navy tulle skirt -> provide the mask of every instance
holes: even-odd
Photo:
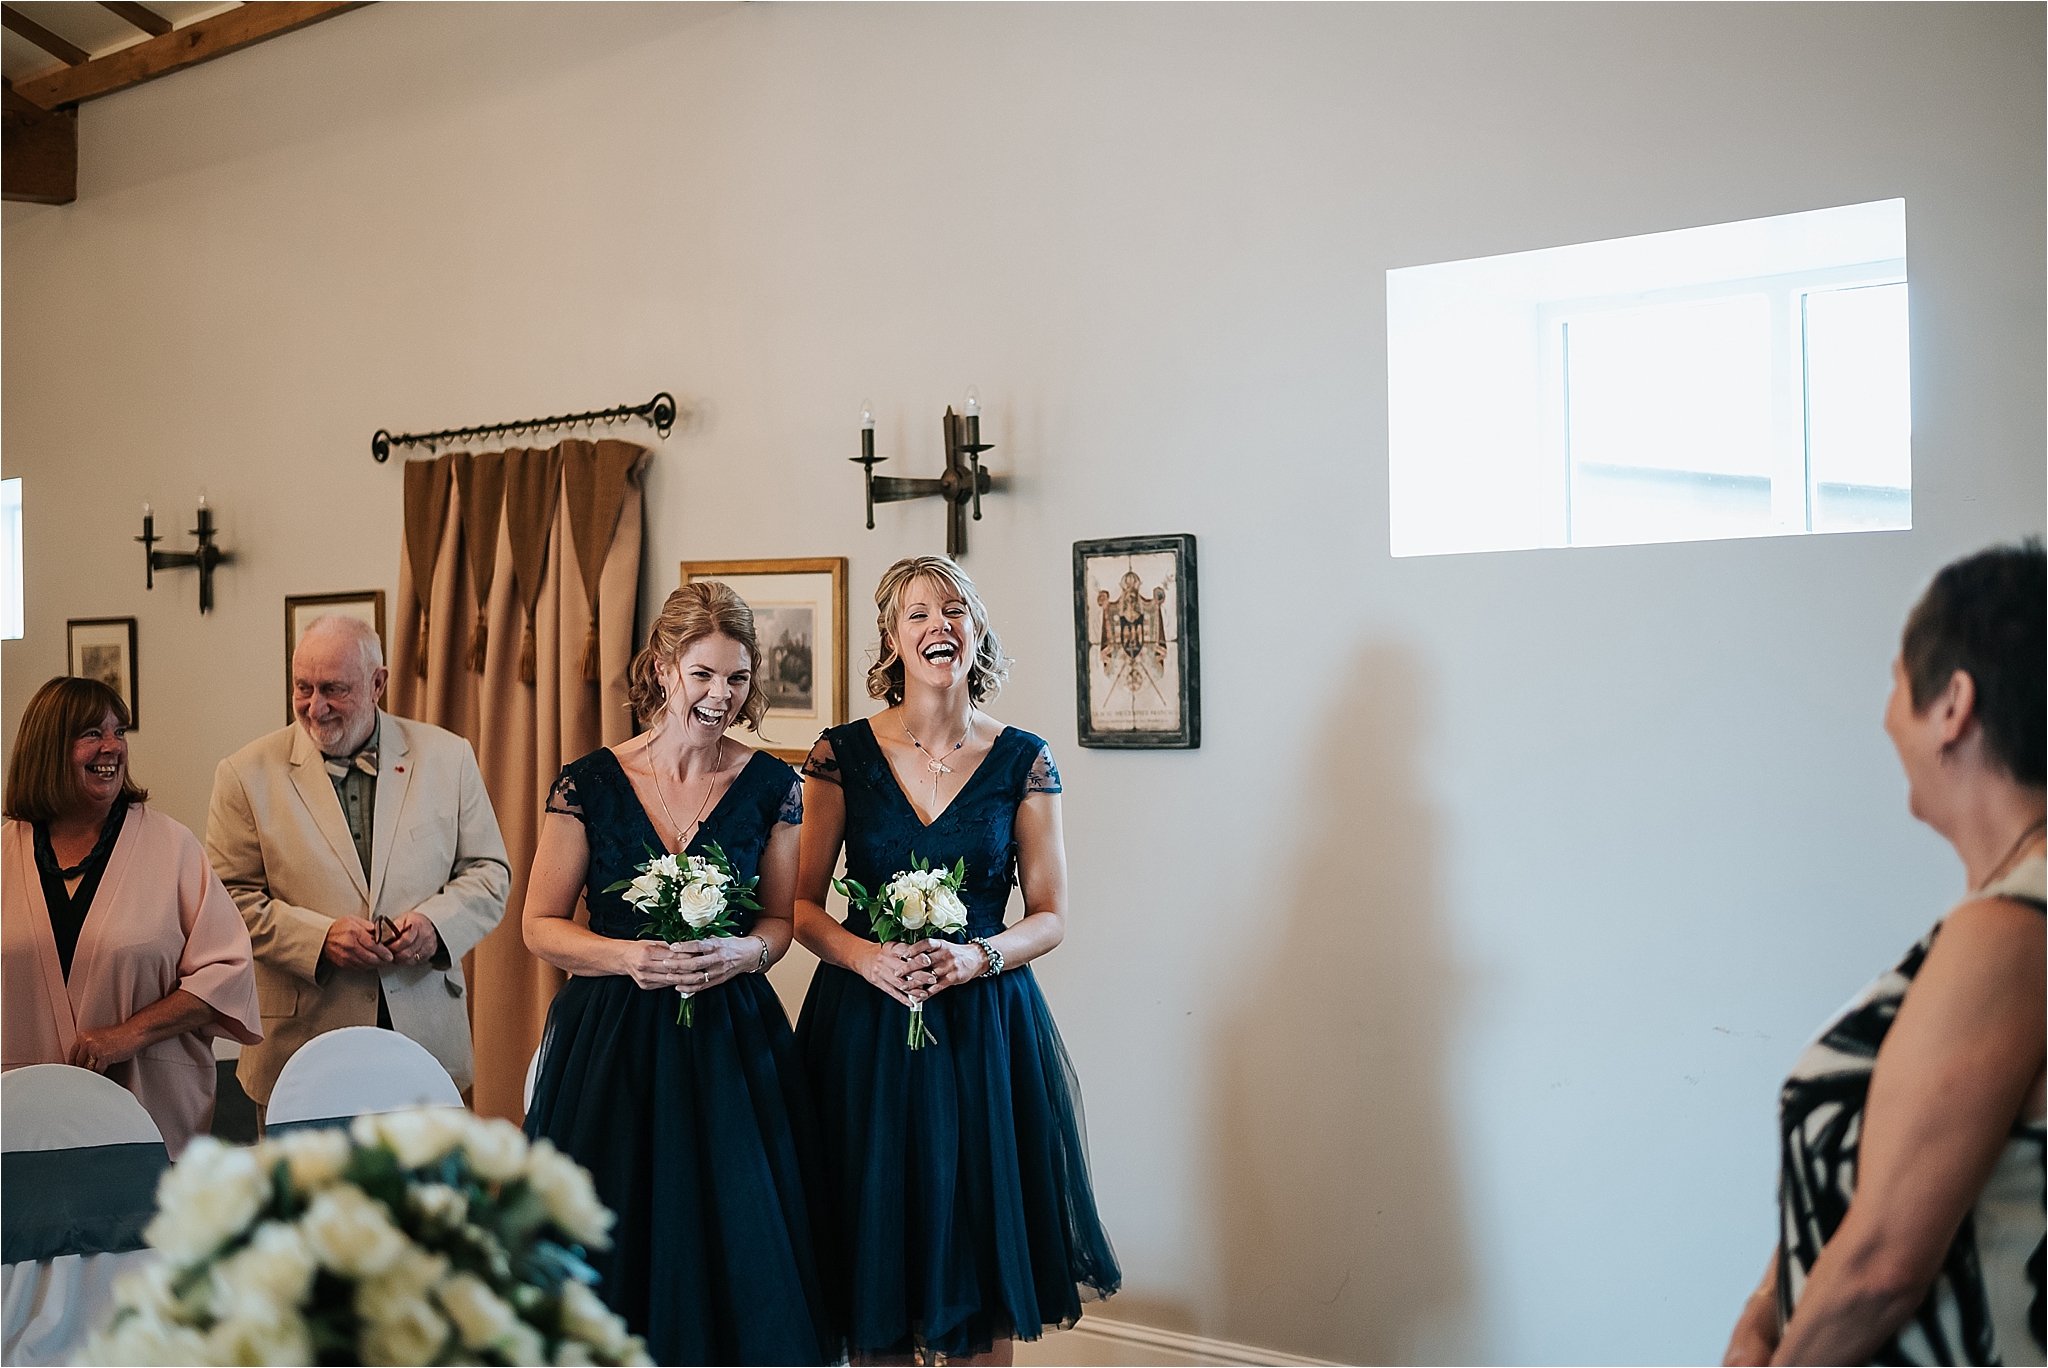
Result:
[[[819,965],[800,1020],[796,1043],[811,1080],[824,1142],[837,1242],[822,1254],[825,1278],[847,1288],[849,1338],[855,1353],[905,1355],[918,1347],[955,1357],[987,1351],[997,1338],[1035,1339],[1047,1328],[1073,1326],[1084,1301],[1113,1293],[1121,1279],[1115,1257],[1094,1209],[1077,1080],[1048,1008],[1028,967],[949,989],[928,1002],[925,1016],[938,1042],[914,1053],[906,1048],[908,1009],[847,970]]]
[[[671,990],[643,990],[624,976],[571,978],[552,1006],[526,1131],[547,1138],[591,1171],[599,1197],[618,1215],[611,1250],[589,1254],[603,1277],[602,1294],[664,1364],[820,1364],[844,1356],[815,1258],[821,1221],[829,1218],[821,1193],[822,1158],[805,1079],[785,1013],[765,977],[744,974],[695,997],[694,1026],[677,1024],[677,995]]]

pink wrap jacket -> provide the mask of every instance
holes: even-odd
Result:
[[[115,1025],[181,987],[215,1009],[210,1025],[156,1044],[104,1072],[135,1095],[154,1119],[173,1158],[211,1123],[217,1076],[210,1040],[222,1034],[250,1046],[262,1037],[250,939],[242,917],[189,829],[143,804],[131,804],[79,937],[67,983],[37,870],[32,824],[10,820],[0,824],[0,1070],[42,1063],[66,1063],[80,1030]]]

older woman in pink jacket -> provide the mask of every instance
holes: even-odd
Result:
[[[188,828],[152,809],[126,769],[128,710],[115,692],[95,679],[57,678],[42,686],[26,708],[7,773],[0,857],[0,1069],[59,1062],[102,1072],[134,1093],[154,1119],[173,1158],[211,1123],[217,1074],[210,1041],[222,1034],[247,1045],[262,1039],[250,941],[241,916]]]

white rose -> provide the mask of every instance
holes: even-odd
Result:
[[[179,1272],[167,1259],[150,1261],[119,1276],[114,1283],[113,1298],[116,1305],[154,1316],[172,1319],[178,1318],[180,1309],[173,1290]]]
[[[307,1243],[322,1265],[349,1278],[373,1276],[390,1267],[411,1246],[405,1235],[393,1223],[385,1206],[351,1185],[338,1185],[321,1192],[299,1223]]]
[[[929,915],[925,891],[913,884],[904,888],[899,897],[898,919],[905,929],[916,930],[925,926]]]
[[[495,1294],[486,1283],[472,1274],[458,1273],[443,1282],[435,1291],[435,1297],[455,1326],[464,1346],[471,1349],[489,1348],[509,1338],[522,1323],[513,1308]]]
[[[556,1368],[589,1368],[596,1363],[586,1346],[575,1339],[565,1337],[558,1342],[553,1362]]]
[[[292,1132],[274,1140],[268,1140],[256,1146],[255,1153],[259,1169],[268,1176],[280,1159],[287,1164],[291,1183],[302,1193],[309,1194],[339,1179],[346,1170],[353,1153],[350,1134],[336,1128],[319,1128]]]
[[[519,1128],[504,1120],[495,1118],[474,1123],[464,1144],[471,1168],[476,1175],[490,1182],[501,1182],[519,1175],[525,1165],[528,1141]]]
[[[646,1350],[644,1340],[637,1336],[631,1336],[625,1349],[616,1361],[627,1368],[653,1368],[654,1361]]]
[[[936,929],[946,932],[954,932],[963,929],[967,922],[967,911],[957,892],[949,888],[940,887],[930,897],[930,925]]]
[[[703,883],[692,883],[684,888],[678,898],[678,909],[685,922],[693,928],[700,930],[714,922],[725,909],[726,901],[724,896],[716,887]]]
[[[421,1216],[428,1225],[447,1227],[460,1226],[466,1222],[468,1213],[468,1199],[462,1192],[443,1184],[417,1184],[406,1192],[406,1204]]]
[[[196,1331],[147,1313],[138,1313],[118,1317],[112,1325],[90,1337],[74,1361],[87,1364],[106,1365],[187,1365],[205,1362],[208,1351],[205,1337]]]
[[[229,1258],[214,1265],[210,1277],[213,1314],[226,1318],[272,1318],[300,1305],[309,1291],[318,1263],[297,1227],[280,1221],[265,1221],[258,1227],[250,1243]]]
[[[402,1167],[410,1169],[421,1168],[438,1160],[466,1141],[470,1126],[469,1114],[460,1107],[432,1106],[357,1117],[351,1130],[357,1143],[369,1147],[382,1143],[393,1151]]]
[[[206,1336],[203,1362],[225,1364],[310,1365],[314,1362],[312,1341],[305,1322],[294,1311],[280,1310],[268,1315],[237,1315],[218,1321]]]
[[[521,1365],[539,1365],[543,1368],[549,1363],[544,1337],[532,1326],[520,1320],[500,1344],[498,1352],[510,1363]]]
[[[584,1343],[607,1359],[615,1359],[626,1346],[628,1336],[625,1323],[587,1285],[570,1278],[561,1287],[561,1323],[564,1334]]]
[[[659,857],[652,861],[647,868],[648,873],[672,880],[681,881],[684,877],[681,863],[677,855],[670,853]]]
[[[165,1172],[158,1186],[158,1213],[143,1233],[145,1240],[177,1265],[191,1264],[211,1254],[224,1240],[240,1232],[261,1209],[269,1195],[269,1185],[251,1150],[225,1145],[210,1136],[195,1137],[177,1163]]]
[[[642,908],[658,905],[661,901],[664,881],[657,873],[643,873],[634,879],[622,896],[631,905]]]
[[[730,881],[730,875],[706,858],[692,856],[690,862],[692,879],[710,884],[715,887],[722,887]]]
[[[371,1323],[402,1319],[408,1314],[411,1303],[421,1300],[447,1275],[449,1268],[447,1258],[427,1252],[409,1242],[402,1254],[377,1275],[357,1280],[354,1291],[354,1306],[359,1316]]]
[[[598,1200],[587,1172],[543,1138],[532,1144],[528,1154],[527,1181],[541,1198],[553,1223],[573,1240],[593,1248],[609,1248],[608,1232],[616,1217]]]
[[[380,1307],[380,1315],[374,1319],[366,1315],[359,1334],[358,1347],[364,1363],[372,1365],[414,1365],[434,1362],[440,1359],[451,1333],[449,1322],[424,1299],[409,1296]]]

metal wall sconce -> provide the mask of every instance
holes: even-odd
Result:
[[[155,571],[195,566],[199,571],[199,611],[205,615],[213,606],[213,573],[216,567],[233,562],[233,555],[213,546],[215,530],[204,490],[199,495],[196,528],[191,531],[200,544],[195,552],[183,553],[153,550],[153,544],[164,539],[154,534],[153,510],[148,502],[143,503],[143,534],[135,539],[145,545],[145,587],[152,590]]]
[[[979,440],[980,403],[977,390],[970,386],[965,399],[965,412],[957,415],[949,405],[942,418],[946,455],[946,472],[937,479],[876,476],[872,467],[887,458],[874,455],[874,418],[871,404],[863,402],[861,416],[861,456],[848,460],[865,467],[866,528],[874,530],[874,505],[937,496],[947,501],[946,555],[958,560],[967,552],[967,524],[970,506],[972,520],[981,520],[981,495],[995,491],[995,484],[978,457],[992,446]]]

